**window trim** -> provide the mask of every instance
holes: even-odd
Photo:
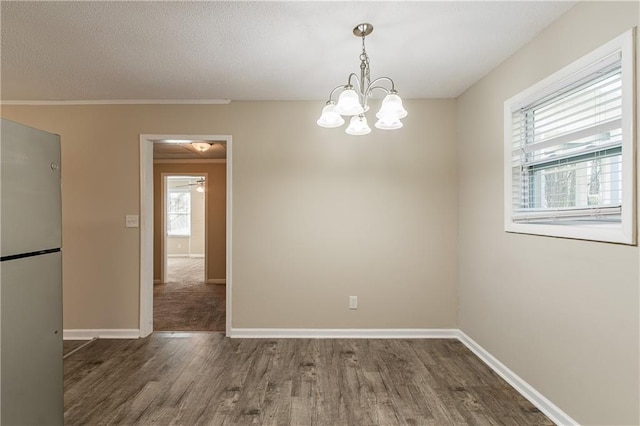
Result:
[[[539,82],[504,102],[504,228],[506,232],[529,234],[636,245],[636,213],[635,132],[635,89],[635,28],[629,30]],[[512,115],[513,111],[549,96],[591,72],[618,51],[621,53],[622,89],[622,196],[623,207],[620,224],[547,224],[514,222],[512,218],[513,213],[512,182]]]

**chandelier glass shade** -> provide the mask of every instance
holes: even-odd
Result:
[[[330,102],[323,108],[321,116],[317,121],[317,124],[322,127],[329,128],[333,128],[342,126],[345,122],[343,118],[340,114],[335,111],[335,102]]]
[[[377,121],[375,127],[382,130],[393,130],[400,129],[403,125],[400,120],[408,115],[403,106],[402,100],[395,89],[395,85],[392,79],[388,77],[381,77],[371,81],[370,76],[369,58],[365,48],[365,37],[373,32],[373,26],[367,22],[354,27],[353,34],[362,38],[362,52],[360,56],[360,78],[354,73],[349,74],[347,84],[338,86],[331,91],[327,102],[317,123],[320,127],[333,128],[342,126],[346,120],[341,116],[352,117],[345,133],[352,135],[364,135],[369,134],[371,130],[364,115],[369,109],[369,101],[375,91],[383,91],[386,95],[382,102],[380,109],[376,114]],[[340,91],[336,104],[333,95]],[[352,85],[355,80],[356,86]]]
[[[335,110],[338,114],[348,116],[358,115],[364,113],[364,107],[360,103],[360,98],[358,94],[355,90],[351,88],[352,89],[345,89],[340,95]]]
[[[371,128],[368,125],[367,120],[363,113],[356,116],[355,115],[351,118],[349,126],[345,130],[347,134],[356,136],[369,134],[371,132]]]
[[[391,119],[387,120],[389,121],[385,121],[385,119],[380,119],[375,123],[375,127],[382,130],[394,130],[399,129],[403,127],[403,123],[398,119],[395,118]]]

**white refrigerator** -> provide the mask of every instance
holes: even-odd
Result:
[[[62,301],[60,137],[3,119],[0,125],[0,242],[1,259],[0,266],[0,424],[5,425],[63,425]]]

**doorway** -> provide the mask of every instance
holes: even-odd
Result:
[[[206,188],[207,174],[193,175],[162,173],[162,201],[161,205],[163,209],[162,235],[163,239],[162,244],[163,250],[162,283],[169,285],[196,283],[203,283],[206,279],[207,213],[207,193]]]
[[[207,185],[210,173],[202,172],[193,174],[177,173],[164,173],[154,170],[154,174],[161,173],[161,202],[153,204],[162,210],[156,217],[161,216],[161,241],[156,241],[153,247],[162,253],[162,260],[160,275],[162,279],[155,283],[153,292],[154,330],[161,331],[224,331],[225,293],[224,283],[216,284],[207,282],[209,264],[218,265],[215,258],[211,263],[208,250],[209,244],[209,231],[208,193],[220,192],[220,185],[212,185],[210,191]],[[153,169],[166,170],[172,167],[157,163]],[[180,166],[187,168],[204,168],[206,166],[193,164]],[[224,167],[209,165],[209,168]]]
[[[194,191],[189,194],[199,193],[198,186],[205,190],[205,224],[208,229],[202,266],[194,267],[183,265],[186,269],[197,269],[205,273],[194,271],[199,276],[203,276],[202,280],[188,278],[184,270],[178,274],[186,282],[198,283],[200,290],[209,289],[209,296],[214,292],[220,309],[212,305],[212,298],[207,296],[197,309],[192,306],[181,313],[187,325],[173,329],[177,331],[189,331],[198,329],[189,326],[189,321],[193,323],[192,312],[199,312],[209,316],[218,314],[216,330],[202,330],[230,332],[231,304],[231,148],[231,137],[216,135],[140,135],[141,203],[140,326],[140,337],[145,337],[154,330],[154,295],[157,285],[177,283],[182,281],[172,278],[172,258],[187,261],[200,259],[197,248],[198,242],[184,239],[187,233],[184,220],[177,217],[186,217],[185,200],[193,196],[166,195],[166,188],[172,184],[165,185],[165,190],[160,191],[164,178],[159,176],[156,167],[164,170],[167,176],[171,174],[170,169],[187,182],[176,182],[176,186],[188,185]],[[223,159],[204,158],[199,152],[195,158],[154,159],[154,148],[170,149],[170,145],[181,145],[183,150],[204,143],[209,144],[213,150],[224,151],[226,155]],[[167,209],[160,215],[155,211],[162,193],[181,205],[174,205],[171,213],[176,221],[173,240],[163,243],[161,249],[155,247],[154,241],[167,233],[164,226],[160,229],[159,222],[168,220]],[[177,310],[179,303],[170,305]],[[175,299],[184,302],[184,296]],[[166,264],[158,268],[158,262]],[[173,290],[185,290],[177,287]]]

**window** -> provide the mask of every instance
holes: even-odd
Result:
[[[633,97],[633,33],[629,31],[505,103],[505,231],[631,244],[635,244]]]
[[[168,191],[167,208],[167,233],[171,236],[190,236],[191,227],[190,226],[191,220],[190,216],[191,196],[190,192],[183,190],[172,189]]]

